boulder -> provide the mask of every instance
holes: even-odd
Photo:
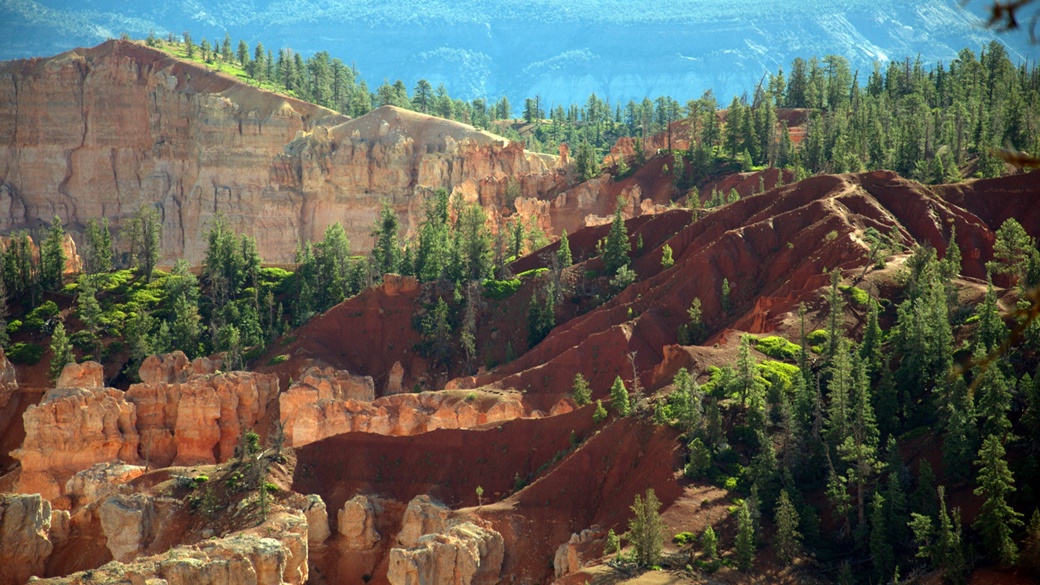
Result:
[[[32,576],[43,575],[45,564],[53,549],[53,545],[48,536],[51,526],[52,511],[50,503],[41,498],[39,494],[0,494],[0,569],[0,585],[22,585]]]
[[[132,465],[116,461],[99,463],[72,476],[65,484],[65,494],[71,499],[75,507],[86,505],[111,493],[121,485],[142,475],[145,471],[144,466]]]
[[[489,528],[484,528],[469,522],[465,522],[452,527],[444,533],[430,534],[421,537],[413,548],[391,548],[387,578],[392,585],[442,584],[447,585],[494,585],[500,582],[504,552],[504,542],[501,534]]]
[[[116,561],[127,563],[134,559],[149,543],[153,530],[153,523],[156,519],[156,513],[152,498],[143,494],[123,495],[119,494],[105,498],[98,511],[103,532],[107,540],[107,546]]]
[[[307,496],[307,503],[306,507],[303,511],[307,520],[308,528],[308,542],[310,546],[321,544],[325,542],[331,534],[326,505],[319,495],[313,494]]]
[[[344,545],[347,549],[357,551],[372,549],[380,540],[381,536],[376,528],[377,515],[383,512],[379,503],[364,495],[358,495],[345,503],[338,513],[337,522],[337,531],[343,538]]]
[[[412,499],[408,504],[402,518],[401,530],[397,538],[397,543],[406,548],[414,547],[422,535],[441,532],[445,530],[450,510],[447,506],[425,494],[421,494]]]
[[[582,568],[586,560],[602,557],[605,533],[598,528],[594,527],[581,532],[572,534],[568,542],[563,544],[558,548],[554,557],[554,569],[556,578],[559,579]]]
[[[91,361],[80,363],[70,363],[65,365],[55,385],[56,388],[102,388],[104,385],[104,372],[103,367],[98,362]]]

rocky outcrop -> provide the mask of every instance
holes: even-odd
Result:
[[[134,494],[130,495],[113,495],[104,500],[100,506],[98,512],[103,532],[107,540],[107,547],[116,561],[125,563],[130,561],[147,545],[156,517],[156,511],[151,497],[143,494]]]
[[[130,563],[111,562],[91,571],[78,573],[65,577],[42,580],[36,583],[69,585],[88,583],[166,583],[176,585],[304,585],[309,573],[307,563],[307,522],[302,512],[277,512],[257,528],[232,534],[224,538],[204,540],[194,545],[183,545],[170,549],[163,554],[137,559]]]
[[[145,471],[144,466],[132,465],[117,461],[99,463],[72,476],[65,484],[65,495],[71,499],[72,505],[75,508],[91,503],[111,493],[122,485],[142,475]]]
[[[275,375],[241,372],[188,376],[186,382],[170,383],[144,383],[132,385],[126,393],[126,400],[137,408],[137,427],[141,436],[141,455],[151,465],[163,467],[172,464],[184,465],[223,462],[231,457],[241,434],[255,426],[264,416],[270,402],[278,392],[278,379]],[[176,373],[173,379],[179,379],[180,373]]]
[[[308,528],[308,542],[311,546],[323,544],[331,534],[326,504],[319,495],[313,494],[306,497],[307,505],[303,511],[307,520]]]
[[[17,382],[15,366],[7,359],[2,347],[0,347],[0,390],[5,389],[12,390],[17,389],[18,384]],[[4,403],[0,398],[0,408]]]
[[[310,386],[294,387],[279,397],[281,421],[291,445],[299,447],[334,435],[350,432],[365,432],[386,435],[405,436],[428,432],[437,429],[467,428],[488,423],[510,420],[524,416],[525,410],[519,393],[463,392],[448,391],[390,395],[371,402],[349,399],[322,399],[319,391]]]
[[[412,548],[395,548],[391,550],[387,578],[392,585],[494,585],[500,582],[504,550],[504,543],[501,534],[489,528],[484,528],[468,522],[453,526],[444,533],[424,535]]]
[[[537,198],[564,185],[565,175],[557,170],[555,157],[526,152],[523,147],[467,125],[386,106],[356,120],[286,96],[258,90],[197,63],[179,61],[158,50],[126,41],[111,41],[91,49],[80,49],[51,58],[6,63],[0,70],[0,231],[24,228],[58,215],[67,226],[83,226],[89,218],[108,217],[115,230],[140,207],[156,207],[163,223],[162,260],[182,258],[197,264],[205,256],[205,234],[217,213],[223,213],[234,231],[256,237],[261,256],[272,262],[291,262],[298,240],[317,240],[332,221],[342,223],[356,251],[365,253],[371,245],[370,227],[377,218],[381,201],[390,201],[408,233],[414,231],[424,196],[439,188],[457,191],[468,200],[505,207],[508,194]]]
[[[422,535],[443,532],[448,522],[449,508],[442,503],[433,499],[429,495],[422,494],[412,499],[408,504],[402,518],[401,530],[397,538],[398,544],[406,548],[410,548],[416,545]]]
[[[101,388],[104,386],[103,379],[104,374],[103,367],[98,362],[91,361],[80,363],[70,363],[65,365],[55,385],[56,388]]]
[[[206,357],[201,357],[190,361],[182,351],[178,350],[168,354],[153,355],[144,359],[139,369],[139,377],[144,384],[168,384],[185,382],[192,377],[212,374],[219,370],[221,363]]]
[[[556,552],[553,564],[556,578],[559,579],[582,568],[587,560],[596,559],[603,555],[604,535],[603,531],[596,528],[590,528],[578,533],[572,534],[568,542],[561,545]]]
[[[97,463],[119,460],[136,464],[139,439],[137,428],[137,410],[134,404],[125,400],[123,392],[109,388],[80,389],[76,388],[57,388],[48,392],[40,404],[29,407],[23,415],[26,435],[21,448],[12,452],[12,456],[21,461],[21,473],[15,491],[26,493],[41,493],[45,499],[52,500],[62,495],[62,488],[72,475]]]
[[[343,546],[349,550],[359,551],[372,549],[380,540],[381,536],[376,527],[377,516],[383,511],[377,500],[363,495],[358,495],[345,503],[338,513],[337,522],[337,531],[343,538]]]
[[[19,494],[0,494],[0,575],[0,585],[20,585],[26,582],[30,576],[43,574],[46,560],[54,549],[49,536],[52,515],[51,504],[36,494],[27,495]]]

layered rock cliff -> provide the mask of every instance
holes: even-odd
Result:
[[[116,228],[141,206],[155,206],[162,217],[164,262],[183,257],[194,263],[202,260],[209,225],[218,212],[226,216],[235,231],[256,237],[262,257],[272,262],[289,262],[299,240],[320,238],[327,224],[341,222],[356,251],[367,251],[371,245],[370,230],[383,199],[391,201],[406,231],[413,229],[424,195],[438,188],[457,190],[470,200],[504,204],[511,179],[518,188],[511,195],[536,198],[565,185],[565,173],[556,170],[556,157],[527,153],[522,146],[457,123],[385,106],[353,122],[330,110],[277,94],[261,91],[199,64],[177,60],[158,50],[127,41],[111,41],[91,49],[79,49],[50,58],[8,62],[0,68],[0,231],[30,227],[57,215],[76,233],[90,218],[108,217]]]

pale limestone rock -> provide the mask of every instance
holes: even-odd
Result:
[[[494,585],[500,582],[504,552],[504,542],[502,536],[496,531],[467,522],[452,527],[444,533],[430,534],[421,537],[413,548],[391,548],[387,578],[392,585]]]
[[[71,515],[69,511],[65,510],[52,509],[51,513],[49,539],[54,545],[58,545],[65,541],[69,536],[70,530]]]
[[[448,516],[450,509],[439,501],[433,500],[429,495],[421,494],[412,499],[407,506],[402,519],[401,530],[397,539],[398,544],[406,548],[415,546],[420,537],[427,534],[443,532],[447,524]]]
[[[18,385],[16,377],[16,371],[14,365],[7,359],[2,347],[0,347],[0,389],[8,389],[12,390],[17,389]],[[7,402],[0,397],[0,408]]]
[[[307,519],[308,529],[308,542],[311,546],[324,543],[331,534],[326,505],[319,495],[313,494],[307,496],[307,507],[303,510]]]
[[[585,558],[598,558],[601,554],[597,555],[594,551],[589,551],[597,544],[602,544],[604,534],[598,527],[583,530],[580,534],[576,533],[572,534],[568,542],[559,546],[555,554],[554,563],[555,578],[559,579],[569,574],[580,570],[584,565]],[[599,549],[598,553],[602,553],[602,549]]]
[[[52,509],[50,503],[41,498],[39,494],[0,494],[0,568],[0,585],[21,585],[32,575],[42,575],[46,561],[54,547],[48,537],[51,526]]]
[[[380,540],[381,536],[376,528],[376,520],[382,509],[378,502],[364,495],[358,495],[346,502],[338,512],[337,521],[337,531],[343,538],[344,546],[350,550],[368,550],[375,546]]]
[[[391,395],[403,393],[403,387],[404,369],[400,361],[398,360],[393,365],[389,371],[387,377],[385,395]]]
[[[124,484],[142,475],[146,471],[143,466],[132,465],[120,462],[103,462],[94,465],[73,475],[65,484],[65,494],[72,499],[74,506],[78,507],[95,501],[117,489],[119,485]]]
[[[103,367],[98,362],[91,361],[80,363],[70,363],[65,365],[55,385],[56,388],[102,388],[104,385],[103,380],[104,374]]]
[[[116,561],[126,563],[132,560],[147,546],[153,531],[153,523],[156,519],[156,513],[152,498],[143,494],[121,495],[108,496],[101,505],[98,511],[103,532],[107,540],[107,547]]]

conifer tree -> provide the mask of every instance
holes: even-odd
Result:
[[[630,412],[631,408],[629,402],[629,394],[620,376],[616,376],[615,380],[610,389],[610,396],[612,408],[621,416],[627,416]]]
[[[735,546],[735,554],[738,568],[742,571],[746,572],[752,569],[755,556],[755,530],[748,504],[746,500],[741,502],[737,512],[737,517],[738,531]]]
[[[778,559],[784,564],[789,565],[798,554],[800,547],[801,535],[798,530],[799,516],[788,495],[787,490],[782,490],[777,503],[775,514],[776,527],[775,546]]]
[[[631,508],[634,517],[629,521],[629,540],[635,549],[636,560],[639,565],[646,567],[656,566],[660,561],[664,535],[664,524],[660,517],[659,510],[661,504],[652,488],[648,488],[643,496],[636,494],[634,502]]]
[[[1013,426],[1008,415],[1012,405],[1012,395],[1010,386],[997,363],[986,363],[986,353],[982,345],[977,345],[972,359],[977,364],[974,370],[975,382],[975,394],[978,398],[978,417],[982,420],[981,436],[996,435],[1002,442],[1006,440]]]
[[[84,236],[84,271],[88,274],[95,274],[110,271],[112,267],[112,248],[111,235],[108,224],[108,219],[104,218],[100,224],[94,219],[88,220]]]
[[[40,248],[40,283],[46,290],[59,290],[62,286],[62,278],[65,266],[66,256],[63,246],[65,233],[59,217],[55,215]]]
[[[874,576],[882,583],[894,570],[895,558],[893,547],[889,540],[887,523],[885,515],[885,498],[879,493],[875,493],[871,503],[871,510],[870,523],[871,527],[869,547],[874,569]]]
[[[630,261],[628,255],[631,249],[626,226],[621,214],[622,203],[619,201],[616,207],[614,215],[604,248],[603,257],[604,266],[608,275],[616,275],[622,267],[627,267]]]
[[[923,514],[930,516],[935,515],[938,509],[938,498],[935,486],[935,476],[931,466],[927,459],[922,458],[919,463],[917,486],[913,494],[913,509]]]
[[[904,467],[895,437],[890,435],[886,447],[886,477],[884,497],[885,501],[884,510],[888,542],[900,548],[907,540],[907,526],[906,522],[907,510],[907,498],[903,484],[902,477]]]
[[[90,336],[92,344],[92,354],[94,360],[100,362],[102,345],[100,335],[100,320],[102,313],[101,307],[96,297],[96,288],[93,279],[90,275],[83,275],[79,278],[77,296],[78,314],[87,332]]]
[[[56,324],[53,332],[50,347],[52,355],[48,372],[49,379],[53,383],[57,380],[66,365],[75,361],[72,351],[72,347],[63,324],[60,322]]]
[[[372,253],[373,264],[377,274],[397,273],[401,271],[402,253],[398,237],[399,225],[398,217],[387,199],[381,205],[380,215],[373,229],[373,235],[376,241]]]
[[[991,434],[986,437],[978,454],[979,459],[974,462],[979,468],[977,479],[978,486],[973,493],[985,498],[974,526],[982,535],[985,548],[990,557],[1003,565],[1010,566],[1017,562],[1018,550],[1012,536],[1014,528],[1022,525],[1021,514],[1016,511],[1007,503],[1006,496],[1014,491],[1014,478],[1004,458],[1005,451],[997,435]]]
[[[972,397],[962,376],[949,383],[953,386],[948,402],[943,408],[945,422],[943,436],[943,461],[946,468],[953,478],[960,479],[967,477],[971,463],[978,447],[976,416]]]
[[[716,559],[717,555],[717,548],[718,538],[712,526],[708,525],[705,529],[701,537],[701,544],[703,553],[709,562]]]
[[[1040,509],[1035,509],[1026,529],[1026,535],[1023,541],[1020,556],[1020,561],[1023,566],[1029,569],[1036,575],[1040,576]]]
[[[1008,329],[1000,316],[997,306],[997,301],[991,277],[987,277],[987,291],[982,304],[977,310],[978,322],[977,339],[987,353],[993,351],[1002,345],[1008,336]]]
[[[593,421],[598,424],[600,422],[606,419],[609,415],[603,405],[601,400],[596,400],[596,408],[593,414]]]
[[[591,390],[588,382],[580,372],[575,375],[572,390],[572,396],[575,403],[579,407],[590,403],[591,399]]]
[[[828,298],[829,307],[827,333],[828,335],[828,348],[826,354],[828,361],[833,360],[835,355],[839,348],[839,341],[844,338],[844,309],[845,305],[844,298],[839,288],[840,280],[840,270],[835,270],[831,272],[831,286]]]
[[[557,255],[558,264],[562,269],[572,265],[573,261],[567,233],[567,231],[563,230],[560,240]]]

